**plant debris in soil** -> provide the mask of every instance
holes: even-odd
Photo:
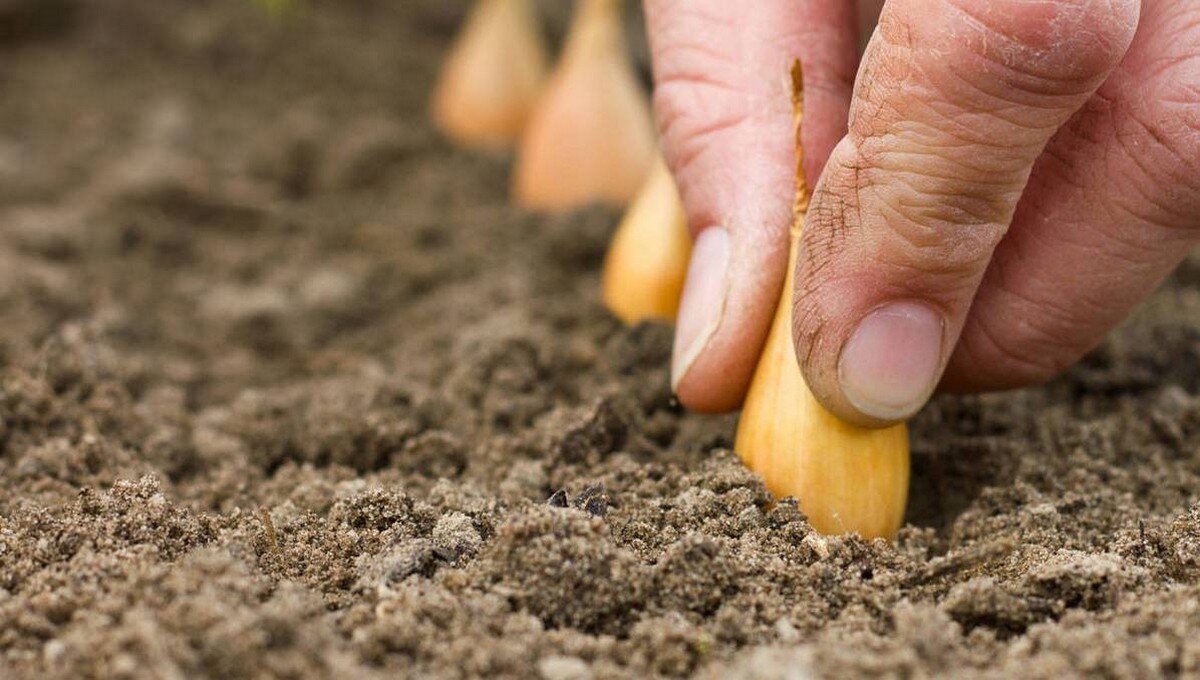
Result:
[[[137,678],[644,677],[764,678],[965,675],[984,677],[1179,677],[1200,675],[1200,260],[1191,260],[1083,364],[1047,387],[1001,395],[937,399],[914,424],[914,480],[907,526],[895,544],[815,535],[793,501],[775,502],[729,450],[735,419],[685,415],[671,397],[667,373],[671,330],[658,324],[624,328],[599,305],[597,271],[616,216],[598,208],[565,218],[533,218],[506,206],[509,159],[456,152],[426,122],[426,95],[465,3],[438,0],[310,2],[273,14],[246,0],[130,0],[119,3],[54,2],[67,10],[50,18],[20,0],[0,0],[0,531],[0,676]]]

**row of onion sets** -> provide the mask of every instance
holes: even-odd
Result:
[[[557,62],[552,63],[534,0],[477,0],[446,58],[432,98],[431,114],[438,128],[459,147],[483,150],[512,150],[515,157],[511,194],[515,204],[534,212],[567,212],[598,203],[626,210],[605,257],[602,297],[607,307],[626,324],[652,319],[674,320],[683,290],[692,242],[676,184],[661,157],[647,94],[637,75],[625,41],[624,0],[575,0],[574,15]],[[866,538],[892,538],[902,524],[909,481],[909,446],[906,426],[867,430],[841,421],[822,407],[802,379],[791,339],[791,267],[785,289],[746,398],[735,446],[744,463],[759,474],[776,497],[794,497],[815,529],[826,534],[857,533]],[[807,203],[807,183],[797,162],[798,193],[792,257]],[[802,76],[794,72],[797,152],[802,111]]]
[[[516,149],[512,193],[515,204],[538,212],[566,212],[597,203],[628,209],[605,264],[604,301],[627,324],[649,319],[673,320],[679,303],[690,247],[683,210],[674,184],[658,153],[657,138],[646,92],[636,73],[625,42],[623,0],[579,0],[558,62],[553,68],[533,0],[480,0],[471,12],[444,65],[432,103],[433,119],[445,135],[462,147],[484,149]]]

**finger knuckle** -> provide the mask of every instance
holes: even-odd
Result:
[[[1056,376],[1071,365],[1098,340],[1107,320],[1113,322],[1113,306],[1122,306],[1122,295],[1095,293],[1106,288],[1102,278],[1093,282],[1095,289],[1082,294],[1030,277],[1019,260],[999,258],[993,261],[984,284],[986,292],[975,304],[962,333],[958,351],[967,356],[979,367],[988,367],[1007,376],[1013,386],[1038,384]],[[1094,258],[1102,262],[1112,261],[1112,255],[1097,248]]]
[[[1172,87],[1173,91],[1163,92],[1151,103],[1134,101],[1128,113],[1128,129],[1124,130],[1122,140],[1131,154],[1142,157],[1157,155],[1164,156],[1165,161],[1154,165],[1157,174],[1163,175],[1155,178],[1167,186],[1181,184],[1193,190],[1200,188],[1200,82],[1186,88]]]
[[[1149,223],[1192,231],[1200,229],[1200,70],[1200,54],[1192,47],[1178,53],[1157,55],[1155,72],[1148,74],[1138,67],[1123,68],[1085,110],[1081,120],[1110,133],[1106,138],[1113,147],[1109,152],[1127,171],[1126,176],[1137,194],[1139,204],[1127,206],[1129,212]],[[1190,44],[1200,44],[1200,12],[1196,13],[1197,26],[1190,34]]]
[[[1137,20],[1102,12],[1098,6],[1110,0],[1005,0],[983,3],[972,0],[948,0],[938,5],[943,9],[931,18],[928,4],[917,0],[902,0],[884,14],[877,43],[873,44],[856,94],[863,103],[852,130],[923,119],[928,126],[950,131],[977,144],[994,145],[997,125],[1007,131],[1002,137],[1010,148],[1040,147],[1044,140],[1118,63],[1128,46]],[[925,105],[908,106],[904,112],[889,110],[881,94],[901,85]]]
[[[876,231],[870,240],[875,243],[879,265],[952,279],[975,277],[1005,233],[1020,193],[1016,184],[967,179],[939,174],[915,159],[903,167],[888,159],[883,166],[865,164],[855,175],[855,204],[874,206],[870,214],[860,214],[860,220],[868,220],[862,228]]]
[[[1122,57],[1136,30],[1139,3],[1135,0],[999,0],[983,3],[972,0],[952,0],[947,4],[969,30],[954,36],[961,45],[1010,77],[1015,89],[1035,94],[1060,94],[1074,86],[1089,89],[1085,84],[1108,73]]]
[[[816,289],[841,276],[860,275],[869,270],[872,277],[895,289],[892,294],[911,294],[948,303],[977,282],[1008,223],[1008,209],[1001,205],[1004,200],[983,194],[962,194],[921,185],[921,179],[871,171],[854,153],[835,153],[836,163],[828,169],[810,207],[802,237],[805,260],[800,271],[801,296],[819,297]]]
[[[1042,384],[1056,376],[1072,364],[1077,357],[1075,353],[1049,338],[1036,339],[1031,337],[1019,338],[1014,336],[1012,327],[993,317],[971,315],[955,350],[964,359],[964,363],[976,372],[990,372],[992,376],[986,376],[985,381],[1001,387],[1016,387]]]
[[[730,129],[744,122],[746,114],[738,104],[738,96],[734,86],[724,83],[708,72],[687,70],[677,72],[660,79],[655,88],[654,105],[664,134],[687,137],[700,137]]]
[[[690,164],[713,144],[714,139],[733,134],[751,119],[738,83],[724,76],[728,70],[726,57],[702,45],[695,45],[690,42],[676,43],[659,55],[660,62],[671,65],[661,69],[657,75],[654,93],[654,106],[664,144],[670,149],[676,169]]]

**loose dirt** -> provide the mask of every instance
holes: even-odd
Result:
[[[616,215],[599,209],[564,218],[532,218],[506,206],[509,159],[454,151],[425,122],[426,93],[464,3],[436,0],[312,2],[276,17],[243,0],[131,0],[100,3],[0,0],[0,676],[141,678],[634,677],[780,678],[930,675],[1172,677],[1200,676],[1200,260],[1190,262],[1084,364],[1048,387],[1003,395],[939,399],[914,423],[914,480],[908,526],[895,544],[816,536],[792,502],[775,503],[729,451],[735,419],[685,415],[673,400],[666,377],[671,331],[660,324],[624,329],[598,305],[598,268]]]

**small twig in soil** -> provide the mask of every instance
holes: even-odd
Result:
[[[1016,549],[1016,542],[1011,538],[1004,538],[969,549],[962,552],[948,555],[932,560],[923,570],[906,578],[902,583],[902,587],[911,587],[922,584],[1002,558]]]
[[[259,510],[260,516],[265,527],[269,544],[273,553],[279,553],[279,548],[278,535],[274,524],[269,512],[265,506],[261,506]]]

